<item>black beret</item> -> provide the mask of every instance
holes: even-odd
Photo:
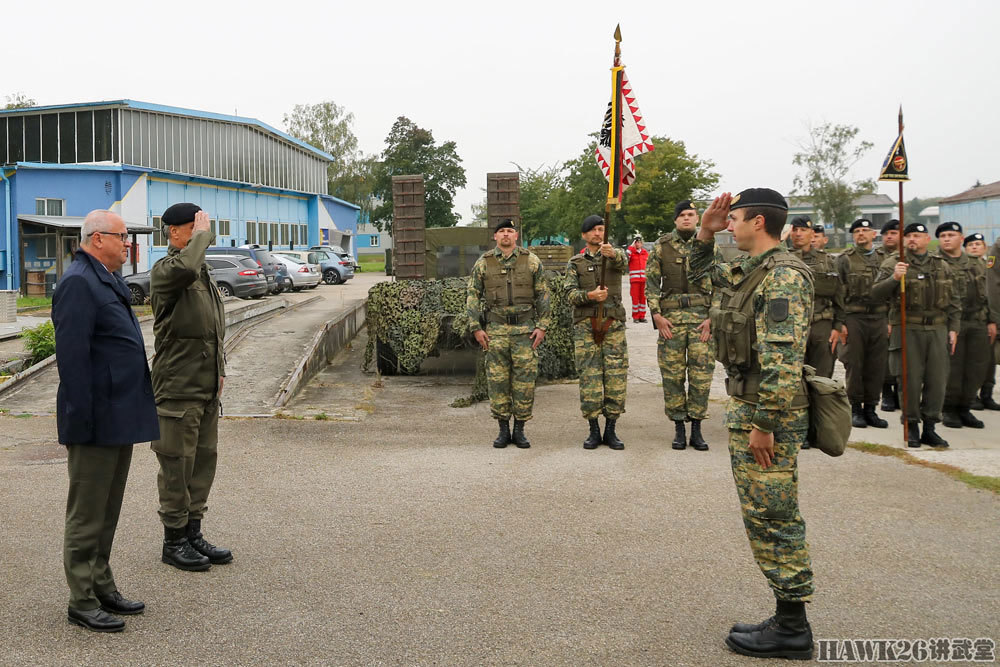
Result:
[[[896,219],[892,219],[885,223],[881,229],[881,233],[884,234],[888,231],[897,230],[899,229],[899,221]]]
[[[985,238],[983,234],[979,233],[974,233],[965,237],[963,244],[963,246],[967,245],[972,242],[977,241],[983,241],[985,244]]]
[[[604,225],[604,217],[597,215],[591,215],[583,220],[581,227],[581,233],[586,233],[590,231],[595,227],[599,225]]]
[[[177,203],[167,208],[161,216],[161,221],[162,225],[181,225],[193,222],[196,213],[202,210],[198,205],[191,203]]]
[[[495,232],[505,228],[516,229],[513,220],[510,218],[505,218],[495,227]]]
[[[806,216],[796,216],[791,222],[791,227],[796,228],[812,228],[812,221]]]
[[[872,224],[870,220],[866,219],[858,219],[851,224],[849,232],[853,233],[856,229],[863,228],[871,228]]]
[[[903,231],[904,236],[913,233],[928,233],[927,227],[923,223],[915,222],[906,225]]]
[[[935,232],[935,237],[939,238],[942,232],[951,231],[961,233],[962,229],[961,225],[958,222],[950,221],[949,222],[941,223],[937,228]]]
[[[825,235],[825,228],[823,224],[819,223],[818,223],[813,226],[814,233],[815,232]]]
[[[642,239],[641,235],[636,235],[633,241],[641,241],[644,239]]]
[[[730,206],[731,210],[748,207],[769,207],[787,211],[788,207],[787,202],[781,194],[771,189],[765,188],[750,188],[742,191],[732,197]]]
[[[690,200],[682,200],[676,204],[674,214],[675,221],[684,211],[689,210],[695,210],[697,213],[697,210]]]

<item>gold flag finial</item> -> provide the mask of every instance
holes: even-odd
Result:
[[[620,28],[620,24],[618,24],[617,26],[616,24],[616,29],[614,35],[616,42],[621,42],[622,39],[621,34]]]

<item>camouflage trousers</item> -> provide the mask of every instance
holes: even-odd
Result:
[[[813,576],[805,531],[805,523],[799,511],[797,456],[808,429],[808,410],[794,410],[786,413],[775,432],[774,456],[771,466],[765,470],[757,464],[749,447],[750,423],[755,406],[730,399],[728,424],[731,465],[740,503],[745,528],[755,560],[765,576],[777,599],[792,601],[808,601],[814,592]]]
[[[497,419],[508,419],[513,415],[514,419],[525,421],[531,419],[538,368],[538,358],[537,351],[532,349],[532,343],[528,333],[505,335],[491,333],[486,358],[487,386],[492,416]]]
[[[664,412],[672,421],[703,420],[707,418],[708,399],[715,365],[715,359],[711,339],[707,342],[700,342],[699,323],[676,323],[672,329],[673,336],[669,341],[658,334],[657,349],[658,362],[661,374],[664,398]]]
[[[575,362],[579,380],[581,410],[585,419],[596,419],[602,414],[608,419],[618,419],[625,410],[628,362],[625,323],[617,320],[612,323],[601,345],[597,345],[593,339],[591,322],[589,318],[574,325],[573,333]]]

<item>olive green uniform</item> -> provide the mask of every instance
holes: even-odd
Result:
[[[220,380],[225,374],[224,340],[225,330],[224,307],[215,282],[209,273],[204,260],[205,251],[216,239],[211,232],[201,231],[194,233],[183,251],[170,245],[167,255],[152,267],[150,281],[151,301],[154,317],[155,356],[152,365],[152,381],[159,419],[161,437],[150,444],[160,463],[158,481],[161,520],[167,528],[184,528],[190,520],[201,520],[207,509],[207,502],[216,471]]]
[[[672,323],[672,336],[669,340],[657,335],[657,358],[662,380],[665,414],[674,422],[689,420],[700,421],[708,417],[708,399],[715,366],[715,357],[711,341],[701,342],[699,327],[708,318],[712,299],[712,284],[709,276],[705,275],[696,280],[690,280],[688,262],[694,235],[685,237],[675,230],[658,239],[651,252],[646,271],[646,298],[651,316],[660,315]],[[713,255],[714,261],[721,262],[723,257],[715,247]]]
[[[898,388],[895,375],[890,365],[890,355],[888,352],[888,341],[889,337],[888,328],[888,318],[887,316],[885,334],[887,350],[883,376],[883,402],[886,396],[891,395],[894,401],[898,404]],[[879,270],[884,262],[891,257],[898,258],[898,250],[894,249],[888,249],[882,245],[875,249]]]
[[[607,260],[606,285],[609,295],[604,303],[603,317],[613,319],[600,345],[594,341],[591,316],[597,316],[599,304],[588,299],[587,293],[599,287],[602,259],[600,252],[592,253],[589,248],[584,253],[574,256],[567,264],[565,283],[570,304],[574,306],[573,318],[574,357],[579,380],[581,410],[585,419],[595,419],[603,414],[608,420],[617,420],[625,410],[628,363],[628,354],[625,330],[625,310],[622,299],[622,278],[628,266],[624,251],[615,248],[615,258]]]
[[[805,363],[814,367],[818,376],[832,377],[834,362],[834,356],[830,341],[832,329],[839,330],[844,322],[844,286],[836,269],[833,258],[823,250],[795,250],[795,254],[812,270],[815,289],[812,319],[805,356]]]
[[[490,338],[486,358],[487,384],[493,418],[526,421],[531,419],[538,368],[538,356],[529,335],[535,328],[546,330],[550,324],[550,295],[543,278],[543,268],[540,260],[526,249],[518,247],[506,258],[498,247],[480,256],[474,265],[469,279],[466,308],[472,333],[483,327]]]
[[[985,255],[987,294],[991,320],[1000,326],[1000,236]],[[1000,335],[998,335],[993,345],[992,365],[988,369],[986,382],[983,386],[984,396],[991,396],[995,385],[996,366],[1000,361]]]
[[[921,421],[933,423],[940,423],[949,369],[948,331],[960,331],[961,311],[954,287],[952,272],[945,260],[930,253],[919,255],[906,250],[905,260],[909,266],[904,279],[906,298],[907,389],[908,403],[902,409],[905,419],[911,422]],[[900,283],[892,277],[898,258],[892,255],[883,262],[873,289],[873,297],[890,302],[889,318],[892,331],[889,344],[890,367],[902,392]]]
[[[967,411],[978,393],[988,370],[991,354],[987,329],[987,324],[991,321],[986,290],[986,266],[977,258],[968,256],[963,252],[959,257],[951,258],[939,249],[939,254],[951,267],[956,290],[959,294],[961,306],[961,326],[954,354],[951,358],[943,410],[947,412]]]
[[[872,291],[881,264],[884,259],[877,250],[866,252],[856,246],[848,249],[837,258],[836,265],[838,275],[845,288],[844,295],[845,324],[848,332],[848,336],[844,358],[848,398],[852,404],[876,405],[882,390],[888,359],[888,340],[887,336],[888,306],[886,302],[875,298]]]
[[[779,247],[730,264],[716,263],[713,252],[714,242],[694,240],[690,257],[691,280],[709,275],[719,297],[710,314],[717,358],[727,370],[727,423],[732,470],[741,505],[744,524],[756,561],[779,601],[808,601],[814,592],[813,576],[805,532],[805,523],[799,511],[797,456],[807,434],[809,417],[803,367],[807,335],[812,317],[813,284],[810,269],[797,257]],[[749,448],[750,431],[754,428],[774,435],[774,455],[771,466],[765,470],[758,464]]]

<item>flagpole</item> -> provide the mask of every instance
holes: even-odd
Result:
[[[906,304],[905,273],[900,280],[900,310],[901,320],[900,325],[901,347],[901,394],[903,418],[903,432],[904,446],[908,443],[909,435],[908,431],[909,423],[907,416],[908,405],[907,368],[906,312]],[[898,184],[899,190],[899,233],[898,256],[899,263],[905,261],[903,236],[904,225],[904,215],[903,180],[899,180]],[[903,131],[903,112],[900,104],[898,119],[898,133],[901,141]]]

